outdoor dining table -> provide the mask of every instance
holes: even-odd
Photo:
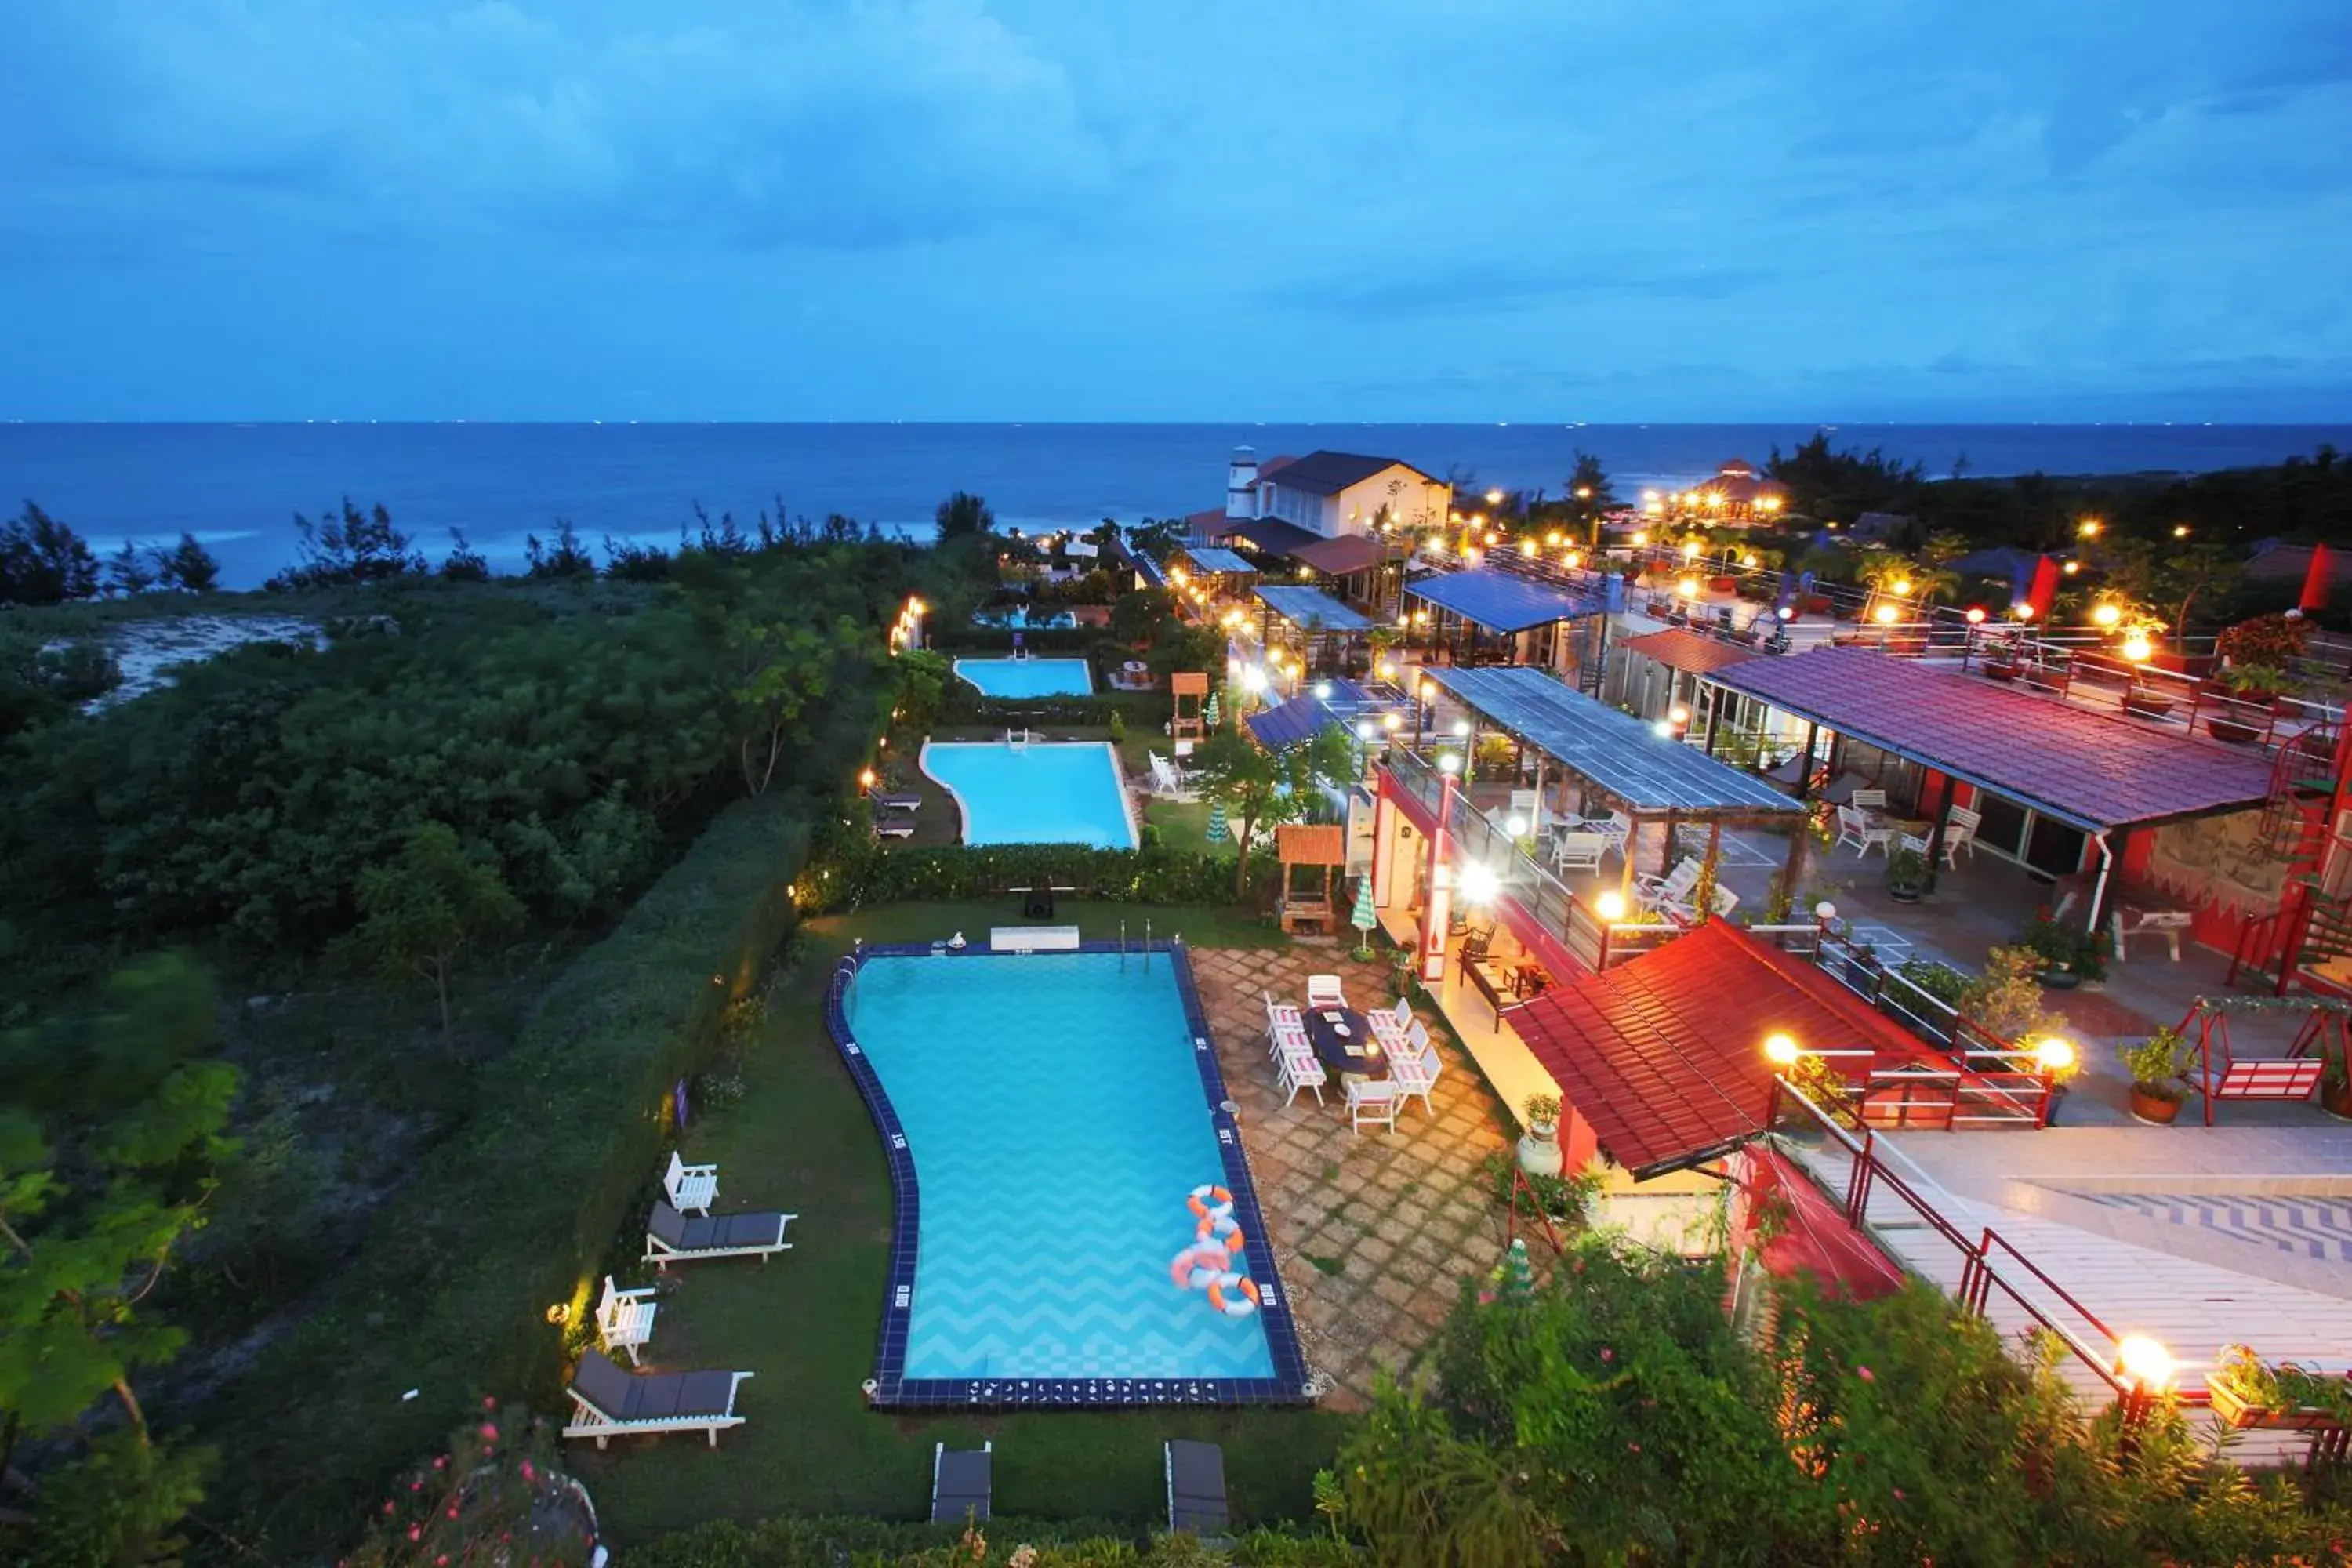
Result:
[[[1314,1053],[1329,1072],[1382,1079],[1389,1076],[1389,1065],[1364,1016],[1353,1009],[1339,1007],[1310,1007],[1303,1011],[1303,1021]]]

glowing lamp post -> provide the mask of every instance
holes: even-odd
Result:
[[[1612,924],[1623,921],[1627,912],[1627,904],[1622,893],[1611,889],[1600,893],[1594,900],[1595,912],[1602,921]]]
[[[2147,1335],[2126,1335],[2116,1342],[2117,1373],[2128,1384],[2120,1404],[2125,1433],[2135,1436],[2157,1399],[2172,1384],[2177,1363],[2164,1345]]]
[[[1784,1072],[1796,1066],[1801,1055],[1801,1047],[1793,1036],[1784,1032],[1775,1032],[1767,1037],[1763,1044],[1763,1051],[1769,1062]]]

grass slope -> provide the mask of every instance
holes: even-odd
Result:
[[[692,1127],[687,1155],[722,1165],[722,1202],[794,1210],[794,1249],[767,1265],[721,1263],[679,1268],[675,1293],[664,1297],[655,1342],[658,1364],[756,1371],[739,1405],[749,1424],[724,1436],[716,1453],[693,1437],[618,1443],[605,1455],[574,1445],[570,1461],[590,1484],[605,1525],[622,1546],[712,1519],[826,1512],[913,1520],[927,1510],[933,1443],[995,1442],[996,1510],[1010,1516],[1150,1521],[1165,1513],[1160,1444],[1167,1436],[1193,1436],[1223,1443],[1235,1510],[1244,1523],[1310,1515],[1313,1472],[1330,1460],[1348,1422],[1317,1411],[1013,1414],[938,1419],[878,1415],[866,1409],[859,1386],[870,1373],[888,1257],[890,1184],[871,1121],[823,1027],[820,1002],[832,965],[853,942],[929,940],[960,929],[973,937],[1011,918],[1003,904],[898,905],[809,923],[801,961],[770,993],[766,1018],[742,1067],[746,1096]],[[1152,910],[1156,932],[1180,931],[1195,945],[1271,945],[1283,939],[1253,919],[1226,910]],[[1107,936],[1134,907],[1064,902],[1059,918]]]

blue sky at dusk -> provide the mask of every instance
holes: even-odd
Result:
[[[2325,419],[2352,416],[2352,36],[2340,0],[1966,1],[1510,0],[1119,5],[951,0],[18,0],[0,9],[0,418],[1404,419]]]

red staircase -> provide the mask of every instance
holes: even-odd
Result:
[[[2352,954],[2352,899],[2325,892],[2322,880],[2336,819],[2352,805],[2352,758],[2347,758],[2352,728],[2323,721],[2279,744],[2261,825],[2261,843],[2270,854],[2287,862],[2282,905],[2274,913],[2246,923],[2226,980],[2235,986],[2245,974],[2270,982],[2276,994],[2284,994],[2303,967]]]

